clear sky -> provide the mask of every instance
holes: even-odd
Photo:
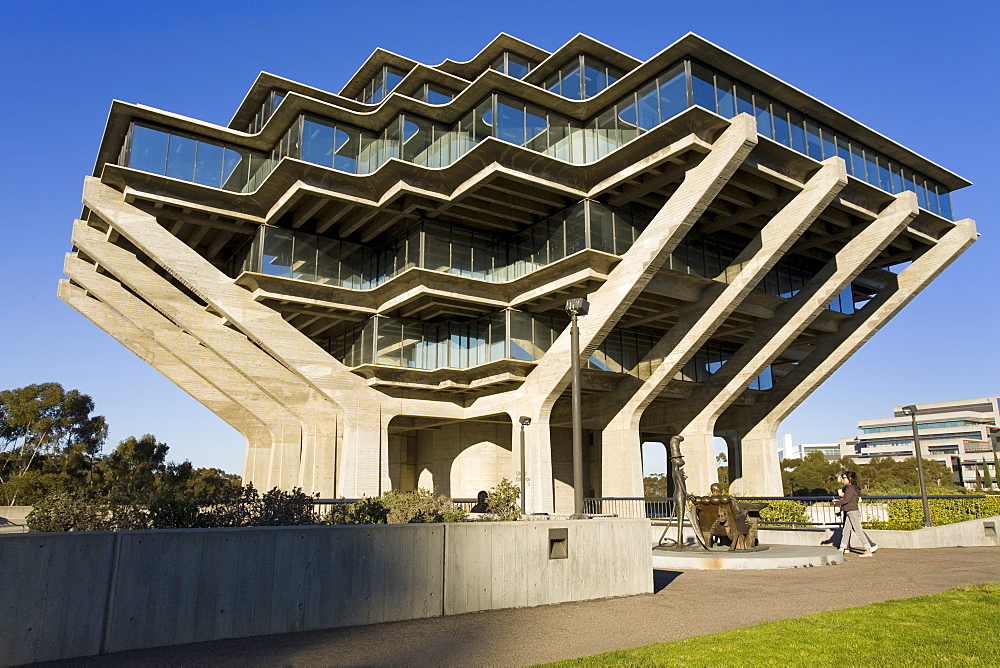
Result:
[[[692,30],[977,184],[952,195],[956,216],[976,218],[982,238],[796,410],[782,426],[797,442],[832,442],[855,431],[857,420],[884,416],[895,405],[994,395],[1000,391],[998,290],[1000,257],[998,147],[1000,4],[986,0],[956,2],[674,2],[620,3],[576,1],[434,2],[188,2],[55,2],[8,0],[0,8],[1,81],[8,97],[2,107],[0,246],[6,259],[0,267],[0,310],[8,318],[0,330],[0,390],[51,380],[90,394],[112,427],[108,450],[125,436],[152,433],[171,447],[170,458],[242,472],[243,442],[239,434],[54,296],[74,217],[79,216],[83,177],[91,173],[110,103],[115,98],[225,125],[261,70],[337,92],[377,46],[425,63],[469,59],[501,31],[553,51],[580,31],[643,60]]]

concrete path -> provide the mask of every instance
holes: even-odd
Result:
[[[946,548],[919,550],[879,550],[871,560],[849,554],[844,564],[824,567],[767,571],[655,571],[653,595],[460,615],[348,628],[222,641],[127,652],[49,665],[100,666],[215,666],[446,665],[451,666],[526,665],[588,655],[727,630],[819,612],[935,593],[954,587],[981,582],[1000,582],[1000,548]]]

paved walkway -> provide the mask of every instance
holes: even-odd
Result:
[[[949,548],[918,550],[879,550],[871,560],[849,555],[844,565],[771,571],[723,571],[655,572],[655,594],[603,600],[469,614],[358,627],[203,643],[107,655],[61,664],[79,666],[246,666],[269,665],[314,666],[347,665],[446,665],[450,666],[525,665],[583,656],[726,630],[818,612],[940,592],[953,587],[982,582],[1000,582],[1000,548]]]

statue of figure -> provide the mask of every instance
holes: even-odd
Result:
[[[681,550],[684,546],[683,537],[683,525],[687,501],[686,478],[683,471],[684,461],[680,448],[680,443],[685,439],[680,434],[670,437],[669,444],[669,456],[673,486],[674,513],[677,524],[677,534],[675,549]]]

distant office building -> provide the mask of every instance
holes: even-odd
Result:
[[[950,193],[969,181],[696,35],[689,34],[644,62],[581,34],[552,53],[503,34],[470,60],[430,66],[378,48],[337,94],[262,72],[226,126],[136,104],[113,102],[66,263],[59,296],[247,436],[244,479],[261,488],[299,486],[309,493],[349,498],[420,487],[468,498],[506,478],[523,482],[528,512],[562,512],[573,508],[568,298],[588,297],[591,311],[580,319],[584,403],[584,494],[600,496],[642,496],[641,443],[683,434],[689,490],[705,494],[717,476],[715,437],[727,440],[733,489],[781,494],[775,430],[790,411],[977,239],[974,221],[953,219]]]
[[[806,444],[789,445],[782,453],[782,459],[801,459],[814,452],[818,452],[822,454],[827,461],[838,461],[842,458],[840,443],[820,444]]]
[[[977,484],[976,470],[982,471],[984,462],[993,470],[993,451],[1000,448],[1000,439],[998,398],[994,396],[965,400],[920,404],[916,404],[918,433],[924,458],[939,461],[954,471],[954,480],[972,488]],[[864,464],[874,457],[891,457],[897,460],[915,456],[911,417],[904,414],[901,406],[896,406],[891,418],[858,421],[859,432],[857,436],[840,439],[840,450],[843,456],[849,456],[857,463]]]

